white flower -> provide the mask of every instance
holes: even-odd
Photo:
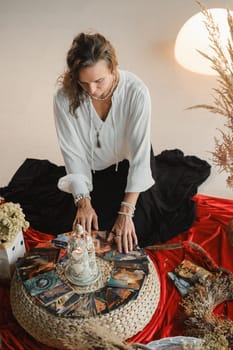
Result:
[[[7,203],[0,204],[0,242],[4,243],[13,240],[17,234],[21,229],[27,229],[29,226],[29,222],[25,220],[25,216],[20,205],[16,203],[10,202],[5,202]]]

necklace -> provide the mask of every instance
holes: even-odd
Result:
[[[91,117],[92,121],[96,134],[96,146],[97,148],[101,148],[102,147],[100,139],[100,132],[104,124],[104,123],[98,128],[95,126],[92,115],[91,106],[91,101],[89,97],[88,99],[88,106],[89,114]]]
[[[117,78],[114,78],[112,84],[112,85],[107,95],[103,97],[96,97],[86,92],[89,97],[95,100],[100,101],[104,101],[108,99],[112,94],[114,89],[115,89],[117,82]]]
[[[100,139],[100,132],[104,124],[104,122],[98,129],[94,124],[94,128],[96,132],[96,146],[97,148],[101,148],[102,146]]]
[[[109,92],[105,97],[101,98],[94,97],[86,92],[89,98],[88,99],[88,106],[89,114],[91,117],[92,119],[91,103],[91,99],[97,100],[99,101],[103,101],[108,99],[112,94],[115,88],[118,83],[118,74],[113,80],[113,82]],[[104,124],[104,123],[98,128],[94,125],[94,121],[93,123],[96,134],[96,146],[97,148],[101,148],[102,146],[100,139],[100,133],[102,128]],[[92,120],[93,122],[93,119]]]
[[[99,137],[100,130],[97,130],[96,128],[96,136],[97,140],[96,144],[97,148],[101,148],[101,143]]]

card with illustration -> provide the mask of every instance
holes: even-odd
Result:
[[[168,277],[172,280],[174,284],[181,294],[183,296],[187,295],[192,285],[201,280],[205,280],[208,277],[212,275],[212,273],[206,269],[190,261],[190,260],[185,259],[172,271],[168,272]]]
[[[187,295],[190,289],[191,285],[190,283],[176,274],[177,273],[172,272],[168,272],[168,275],[170,279],[171,279],[178,290],[182,296],[183,296]]]
[[[139,290],[145,278],[146,274],[143,270],[137,270],[129,269],[122,267],[118,267],[120,268],[115,268],[112,270],[110,278],[107,284],[108,286],[122,288],[127,288],[137,290]]]
[[[68,247],[61,245],[59,246],[52,242],[54,240],[52,240],[48,242],[41,242],[37,244],[34,248],[32,248],[30,252],[36,249],[39,251],[39,249],[42,249],[41,254],[42,255],[43,255],[43,250],[50,249],[50,253],[48,252],[52,259],[52,255],[54,254],[54,257],[55,263],[59,261],[66,253],[66,248]],[[46,251],[44,252],[45,254],[46,252]]]
[[[53,270],[55,268],[55,264],[54,261],[50,261],[50,258],[46,256],[41,256],[36,253],[34,255],[33,252],[17,260],[16,265],[16,270],[17,276],[23,280],[24,281],[32,278],[39,274]]]
[[[59,298],[47,306],[47,309],[53,313],[60,316],[65,314],[71,312],[80,299],[80,295],[76,293],[75,294],[74,290],[63,295]]]
[[[45,258],[49,260],[48,261],[56,263],[58,259],[60,251],[60,249],[56,247],[46,247],[40,248],[36,247],[38,248],[32,248],[29,253],[29,255],[35,255],[35,254],[39,257],[47,257]]]
[[[123,268],[135,270],[143,270],[147,276],[149,272],[148,264],[148,260],[142,260],[138,259],[140,260],[116,260],[114,263],[115,268]]]
[[[107,231],[94,231],[94,229],[91,233],[92,238],[94,239],[98,239],[103,241],[107,241],[108,235],[109,237],[109,232]]]
[[[63,283],[61,279],[59,277],[54,270],[51,270],[51,271],[36,275],[36,276],[29,279],[23,281],[23,283],[25,287],[30,295],[35,296],[47,290],[54,288],[59,285]]]
[[[212,275],[212,273],[203,267],[198,265],[193,262],[189,261],[191,260],[184,259],[175,269],[174,272],[179,276],[182,278],[183,278],[191,283],[194,283],[201,279],[206,279],[207,277]]]
[[[92,292],[90,293],[79,295],[79,298],[77,302],[63,313],[64,316],[75,317],[89,317],[94,316],[97,314],[94,297],[94,293]]]
[[[51,289],[45,291],[36,296],[37,301],[41,304],[45,306],[49,305],[50,304],[58,299],[64,295],[72,291],[73,289],[67,284],[63,283]]]
[[[114,261],[129,261],[133,262],[135,259],[138,263],[139,259],[141,261],[148,261],[147,255],[146,254],[143,249],[144,248],[135,247],[134,250],[133,250],[128,253],[119,253],[115,247],[113,245],[112,249],[107,252],[102,256],[105,260]]]
[[[94,298],[95,306],[97,314],[103,314],[107,312],[108,312],[108,304],[106,298],[106,293],[107,287],[104,287],[100,289],[95,291],[94,294]]]
[[[72,232],[68,232],[66,233],[62,233],[57,235],[56,238],[52,239],[51,242],[57,247],[61,248],[65,248],[67,247],[69,238]]]
[[[122,305],[126,304],[129,300],[133,300],[137,297],[138,293],[138,291],[130,289],[120,288],[110,287],[106,287],[106,298],[108,309],[108,311],[111,311],[117,308]]]
[[[112,242],[108,242],[107,239],[108,236],[106,231],[93,231],[92,234],[93,241],[95,248],[95,252],[97,256],[102,257],[103,257],[105,253],[109,252],[112,248]]]

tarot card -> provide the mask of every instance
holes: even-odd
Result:
[[[68,285],[64,283],[61,284],[51,289],[45,291],[36,296],[37,301],[41,304],[45,306],[46,306],[52,303],[64,295],[72,291],[72,288]]]
[[[54,239],[51,241],[56,247],[66,249],[68,244],[67,242],[62,241],[58,239]]]
[[[51,242],[57,247],[62,248],[66,248],[68,244],[69,237],[71,233],[72,232],[68,232],[66,233],[58,234],[56,238],[52,239]]]
[[[135,270],[143,270],[147,276],[149,272],[148,265],[148,260],[142,260],[138,259],[140,260],[121,260],[117,260],[114,262],[115,268],[123,268]]]
[[[186,259],[184,259],[175,269],[174,271],[177,275],[193,284],[198,281],[206,279],[207,277],[212,275],[212,273],[204,268],[200,266],[199,266],[192,262]]]
[[[77,302],[69,308],[67,308],[63,314],[64,316],[73,317],[91,317],[96,315],[97,314],[95,302],[94,298],[94,294],[92,291],[91,293],[83,294],[84,295],[79,295],[79,298]]]
[[[68,242],[69,239],[73,232],[72,231],[68,231],[70,232],[62,233],[57,235],[57,239],[59,239],[61,241]]]
[[[80,299],[80,295],[72,291],[63,295],[59,298],[47,306],[47,309],[53,313],[60,316],[73,309],[75,305],[79,300]]]
[[[94,294],[94,298],[95,306],[97,314],[103,314],[107,312],[108,312],[108,304],[106,298],[106,293],[107,287],[104,287],[100,289],[95,291]]]
[[[110,279],[109,280],[107,284],[109,286],[121,288],[127,288],[137,290],[139,290],[143,282],[146,275],[144,271],[142,270],[135,270],[129,269],[122,267],[118,268],[116,268],[112,270]]]
[[[32,278],[39,274],[53,270],[55,268],[55,264],[53,261],[49,261],[49,257],[45,256],[42,256],[42,257],[35,253],[35,254],[31,253],[30,255],[26,255],[26,256],[22,258],[17,260],[16,265],[16,269],[18,277],[19,277],[24,281]]]
[[[190,283],[176,274],[177,273],[172,272],[168,272],[168,275],[170,279],[171,279],[178,290],[182,296],[183,296],[187,295],[190,289],[191,285]]]
[[[48,250],[48,252],[52,259],[52,255],[54,252],[54,258],[55,262],[59,261],[61,257],[65,255],[66,251],[66,246],[63,247],[62,245],[59,246],[54,243],[52,243],[53,239],[52,241],[44,243],[44,242],[39,243],[30,251],[37,249],[51,249],[50,253]],[[43,251],[41,253],[43,256]],[[56,255],[56,251],[57,249],[57,253]]]
[[[26,280],[23,283],[29,294],[33,296],[37,295],[47,290],[54,288],[59,285],[63,283],[54,270],[51,270],[51,271],[36,275],[36,276]]]
[[[47,260],[51,262],[51,261],[55,263],[57,262],[60,251],[60,249],[55,247],[51,247],[47,248],[43,247],[45,248],[32,248],[29,253],[30,255],[33,254],[37,254],[38,257],[46,257]]]
[[[92,230],[91,235],[93,239],[98,239],[104,241],[106,241],[108,237],[108,231],[93,231]]]
[[[168,275],[174,283],[177,288],[181,294],[183,296],[187,295],[192,285],[201,280],[205,280],[208,277],[212,275],[212,273],[204,268],[186,259],[185,259],[173,270],[175,271],[168,272]]]
[[[118,249],[112,249],[104,254],[103,257],[105,260],[116,261],[129,261],[133,262],[133,260],[135,260],[140,261],[138,260],[144,261],[148,261],[147,255],[146,254],[142,248],[136,247],[133,250],[126,254],[127,253],[120,253],[116,250]]]
[[[111,311],[117,308],[122,305],[126,304],[129,300],[133,300],[137,297],[138,293],[139,292],[131,289],[108,287],[106,289],[106,299],[108,307],[108,310]]]
[[[107,232],[105,231],[93,231],[92,234],[93,241],[95,248],[95,252],[97,256],[102,257],[103,257],[105,253],[109,252],[112,248],[112,242],[108,242],[107,239]]]

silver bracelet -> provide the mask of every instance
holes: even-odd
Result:
[[[75,205],[77,205],[80,200],[84,198],[89,198],[87,199],[91,200],[90,194],[88,193],[79,193],[81,194],[77,194],[74,198]]]
[[[123,201],[121,203],[122,206],[125,206],[129,208],[134,212],[135,210],[135,206],[134,206],[130,203]]]
[[[119,216],[120,215],[123,215],[128,216],[132,218],[134,215],[131,213],[124,212],[120,211],[118,211]]]

